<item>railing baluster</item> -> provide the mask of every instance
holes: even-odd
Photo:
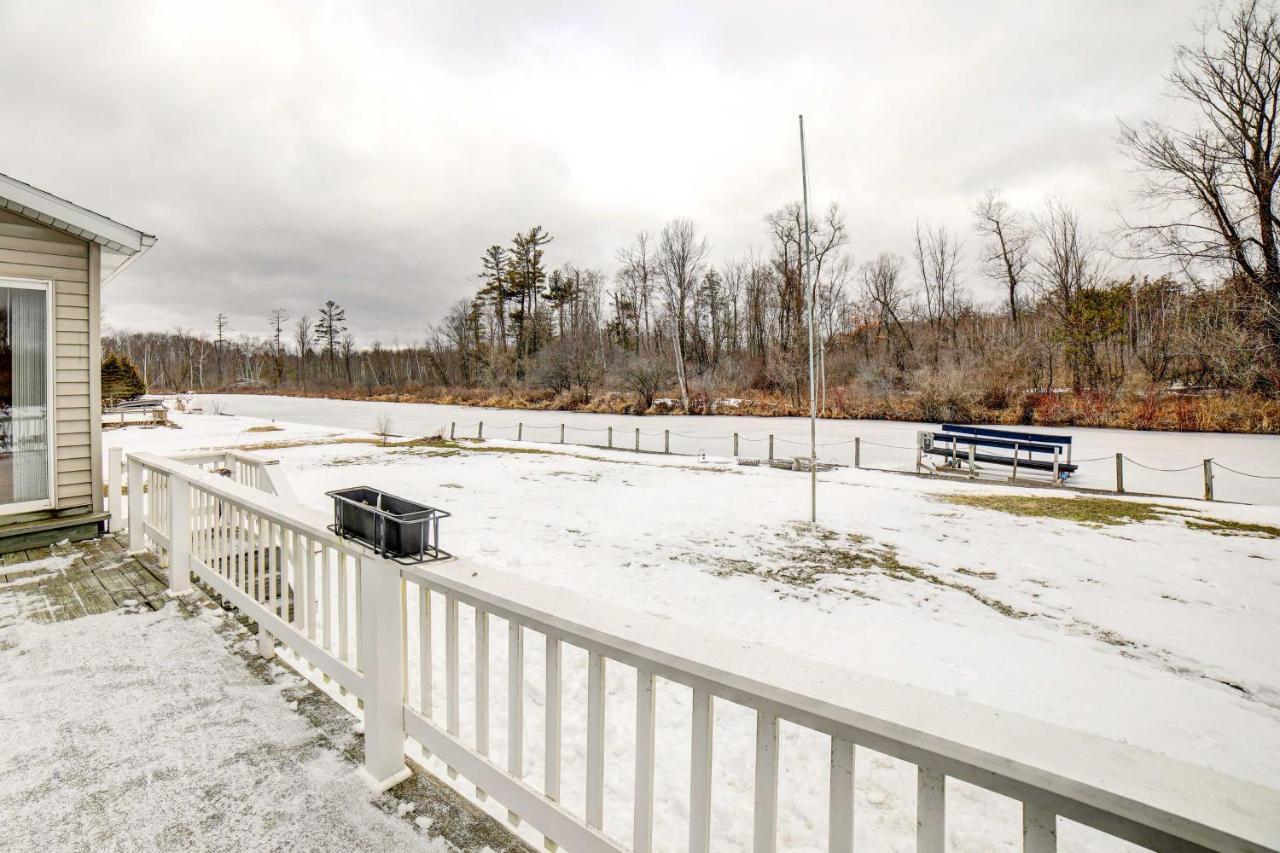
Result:
[[[256,601],[266,607],[268,601],[267,594],[268,584],[267,580],[271,570],[274,570],[277,559],[277,554],[274,546],[275,526],[269,519],[264,518],[264,535],[267,554],[267,559],[262,562],[255,574]],[[241,548],[237,545],[237,555]]]
[[[693,853],[707,853],[710,848],[711,780],[713,741],[713,703],[711,694],[704,689],[694,687],[692,701],[691,766],[689,835],[689,850]]]
[[[1052,812],[1037,806],[1023,802],[1022,807],[1023,839],[1023,853],[1056,853],[1056,815]]]
[[[356,626],[356,634],[358,639],[363,636],[364,624],[364,610],[363,606],[365,561],[360,558],[353,558],[352,573],[354,577]],[[362,672],[364,671],[365,648],[364,643],[357,639],[355,652],[356,658],[356,668]]]
[[[338,564],[337,619],[339,658],[346,663],[350,663],[349,646],[348,587],[349,583],[347,566],[348,556],[342,552],[338,552]]]
[[[508,621],[508,744],[507,767],[509,773],[518,780],[523,780],[524,774],[523,752],[524,706],[524,651],[522,627],[517,623]],[[508,808],[508,821],[514,825],[519,825],[520,817]]]
[[[917,773],[917,853],[943,853],[945,846],[945,776],[942,772],[919,766]]]
[[[603,827],[604,792],[605,682],[606,658],[598,652],[590,651],[588,661],[587,758],[586,779],[586,822],[589,827],[599,829]]]
[[[554,802],[558,802],[561,794],[561,715],[562,695],[561,672],[561,640],[547,633],[545,641],[545,741],[544,757],[545,773],[544,795]],[[557,845],[552,839],[544,839],[544,845],[548,851],[555,851]]]
[[[322,643],[324,648],[331,651],[333,647],[333,633],[332,629],[333,613],[331,549],[327,546],[322,546],[320,570],[322,574]]]
[[[316,553],[317,541],[308,537],[305,555],[306,597],[305,602],[308,638],[313,641],[317,640],[318,635],[317,626]]]
[[[636,853],[648,853],[652,849],[653,831],[656,684],[654,674],[637,668],[635,786],[633,826],[633,848]]]
[[[445,593],[446,615],[446,726],[448,734],[458,738],[460,727],[459,660],[458,613],[458,601],[453,595]],[[458,774],[455,768],[447,767],[450,778],[456,778]]]
[[[488,613],[477,608],[475,612],[475,749],[481,756],[489,757],[489,624]],[[476,797],[482,801],[486,800],[486,793],[476,785]]]
[[[431,594],[429,588],[424,584],[419,584],[418,606],[419,610],[419,679],[419,709],[423,716],[429,719],[433,716],[432,674],[433,676]]]
[[[773,853],[776,849],[779,757],[779,721],[777,715],[761,710],[757,714],[755,765],[753,839],[753,853]]]
[[[832,737],[830,757],[829,806],[829,853],[848,853],[852,850],[854,830],[854,804],[853,799],[855,779],[854,772],[855,751],[852,743],[837,737]]]

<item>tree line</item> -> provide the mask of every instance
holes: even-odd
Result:
[[[681,218],[639,233],[617,248],[612,269],[597,269],[554,258],[554,235],[538,224],[478,253],[473,294],[456,302],[420,343],[408,346],[357,345],[342,307],[329,300],[314,315],[292,318],[281,308],[270,313],[266,333],[231,336],[223,314],[209,336],[188,331],[114,334],[107,346],[133,358],[150,386],[174,389],[255,388],[371,395],[409,391],[438,400],[451,388],[468,400],[506,395],[528,404],[588,407],[600,396],[623,398],[631,410],[708,411],[724,399],[772,400],[775,410],[800,409],[808,397],[808,298],[814,300],[819,405],[830,414],[865,414],[865,400],[938,400],[979,417],[1023,417],[1027,399],[1048,394],[1139,396],[1156,391],[1274,395],[1280,386],[1280,245],[1274,192],[1280,173],[1280,28],[1274,8],[1247,1],[1215,21],[1200,43],[1179,48],[1169,82],[1174,94],[1198,108],[1198,118],[1182,128],[1150,122],[1120,126],[1120,141],[1146,178],[1142,218],[1105,231],[1087,227],[1067,201],[1052,198],[1036,209],[1020,209],[995,189],[974,200],[966,230],[919,220],[909,234],[909,252],[853,257],[844,211],[834,203],[807,222],[798,203],[785,204],[761,217],[762,250],[713,262],[711,242],[700,224]],[[1167,269],[1163,276],[1118,275],[1128,258]],[[975,271],[1002,295],[989,303],[973,299]]]

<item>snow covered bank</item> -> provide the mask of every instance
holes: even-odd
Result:
[[[664,430],[669,430],[672,452],[726,456],[732,453],[732,434],[738,432],[742,456],[766,457],[769,435],[774,434],[776,455],[786,457],[808,452],[809,428],[807,420],[795,418],[647,416],[635,417],[564,412],[498,410],[426,404],[365,402],[253,395],[201,395],[207,411],[214,400],[231,414],[329,426],[346,430],[372,431],[380,414],[390,417],[393,432],[412,436],[428,434],[457,423],[460,435],[475,435],[477,421],[484,421],[486,438],[516,439],[518,422],[524,424],[524,439],[558,442],[560,424],[566,424],[568,442],[606,444],[606,427],[613,426],[616,445],[630,447],[639,428],[644,449],[661,450]],[[1235,470],[1273,478],[1259,479],[1219,468],[1214,482],[1218,499],[1280,505],[1280,436],[1197,433],[1168,433],[1078,428],[1044,429],[1074,436],[1074,460],[1083,464],[1072,481],[1084,487],[1111,489],[1115,484],[1114,454],[1120,451],[1136,462],[1125,465],[1125,484],[1128,491],[1196,497],[1204,492],[1200,462],[1208,457]],[[864,466],[909,471],[913,466],[916,431],[938,425],[880,421],[820,420],[819,426],[820,457],[847,465],[853,462],[853,436],[861,437]]]

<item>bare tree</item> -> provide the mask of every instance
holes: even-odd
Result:
[[[937,363],[940,344],[944,334],[955,344],[955,321],[960,309],[958,284],[959,242],[955,235],[944,226],[933,227],[916,223],[912,251],[925,298],[925,316],[934,331],[933,362]]]
[[[656,255],[656,267],[663,286],[663,295],[669,320],[673,351],[674,366],[684,409],[689,410],[689,395],[685,364],[686,330],[689,302],[696,288],[710,248],[705,238],[700,235],[696,226],[691,220],[677,219],[667,224],[662,230]]]
[[[1022,215],[1012,209],[996,188],[987,192],[973,208],[977,231],[986,239],[986,250],[982,258],[985,272],[988,276],[1003,283],[1007,291],[1010,318],[1016,331],[1019,322],[1018,291],[1023,282],[1028,264],[1032,232]]]
[[[1169,79],[1174,97],[1195,107],[1198,119],[1188,128],[1176,128],[1154,121],[1121,125],[1121,142],[1135,162],[1147,172],[1145,195],[1167,217],[1154,223],[1131,225],[1129,231],[1145,254],[1193,265],[1203,263],[1225,266],[1245,279],[1260,305],[1255,314],[1269,339],[1273,364],[1280,356],[1280,223],[1274,202],[1280,171],[1280,21],[1275,10],[1259,0],[1246,0],[1224,18],[1220,14],[1203,27],[1199,44],[1179,46]]]

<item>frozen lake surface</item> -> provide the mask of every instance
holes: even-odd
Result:
[[[367,431],[374,430],[380,415],[390,416],[392,433],[417,436],[448,429],[455,422],[459,435],[474,436],[481,420],[486,438],[514,439],[522,422],[526,441],[556,442],[564,423],[566,442],[606,445],[610,426],[616,447],[634,447],[638,428],[642,450],[662,450],[666,429],[672,453],[732,456],[732,434],[737,431],[741,456],[767,458],[769,434],[774,435],[776,457],[807,455],[810,425],[806,419],[723,416],[624,416],[555,411],[512,410],[411,403],[395,403],[252,395],[200,395],[199,400],[218,400],[229,414]],[[1128,491],[1190,497],[1203,495],[1203,459],[1215,459],[1215,497],[1219,500],[1280,505],[1280,436],[1209,433],[1141,432],[1109,429],[1065,428],[1042,430],[1074,437],[1073,460],[1081,465],[1071,482],[1084,487],[1114,489],[1116,453],[1125,453],[1125,486]],[[844,464],[853,463],[853,437],[861,437],[863,466],[908,471],[913,468],[916,431],[937,426],[910,422],[851,420],[820,420],[818,424],[819,457]],[[1221,466],[1256,475],[1252,477],[1228,471]]]

